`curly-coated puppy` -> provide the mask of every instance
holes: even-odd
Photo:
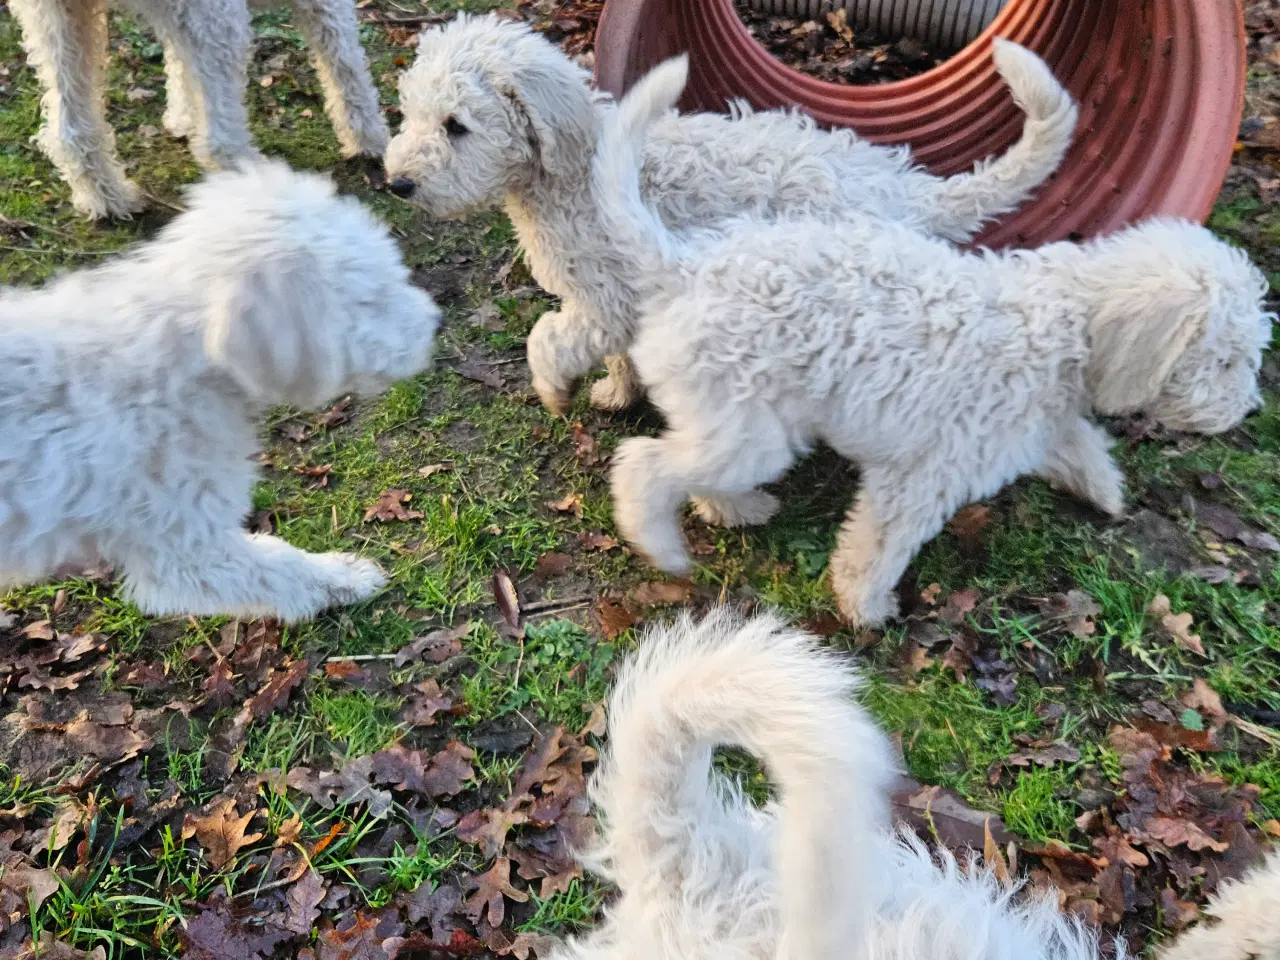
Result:
[[[415,64],[401,79],[402,127],[387,149],[387,173],[393,191],[437,217],[455,217],[476,208],[504,203],[537,283],[561,299],[561,308],[540,318],[527,343],[534,388],[552,411],[564,411],[574,382],[605,359],[611,375],[593,386],[592,403],[606,409],[623,409],[639,397],[626,352],[634,335],[640,291],[630,249],[601,222],[599,188],[591,176],[591,159],[612,104],[589,88],[587,75],[553,45],[518,22],[461,16],[422,35]],[[1069,144],[1078,114],[1074,103],[1038,56],[1001,40],[993,48],[997,66],[1026,115],[1022,137],[1005,155],[964,175],[943,179],[913,165],[907,149],[875,146],[847,130],[823,132],[808,118],[793,112],[754,113],[738,104],[730,118],[709,114],[664,117],[649,131],[643,173],[645,194],[672,228],[707,225],[738,214],[835,216],[858,209],[956,241],[966,241],[985,221],[1013,209],[1057,168]]]
[[[115,137],[104,113],[108,63],[107,0],[11,0],[9,6],[21,27],[28,58],[46,92],[43,98],[44,124],[36,139],[71,189],[73,206],[84,215],[127,217],[143,207],[139,188],[127,177],[116,152]],[[167,78],[164,126],[175,136],[188,137],[196,160],[207,169],[227,168],[239,160],[255,158],[244,100],[251,41],[250,6],[260,0],[119,0],[118,5],[151,25],[163,45]],[[382,156],[389,136],[359,39],[354,0],[290,0],[298,28],[312,49],[329,114],[345,156]]]
[[[0,588],[48,577],[67,565],[105,559],[123,572],[125,594],[151,614],[273,616],[292,622],[372,594],[385,583],[378,565],[350,554],[308,554],[273,536],[249,536],[241,527],[252,501],[259,414],[282,402],[310,408],[345,391],[375,392],[428,366],[439,313],[429,297],[412,286],[392,237],[355,199],[337,197],[329,180],[263,163],[213,177],[190,191],[190,211],[173,220],[154,241],[101,268],[77,272],[37,291],[6,290],[0,297]]]
[[[768,615],[741,621],[719,610],[697,624],[686,618],[652,632],[621,671],[608,706],[608,746],[591,788],[603,829],[587,863],[620,890],[597,930],[555,948],[547,960],[775,960],[827,960],[844,957],[878,960],[1099,960],[1097,937],[1078,921],[1060,914],[1054,893],[1019,896],[1018,889],[1001,883],[974,858],[961,866],[945,849],[933,857],[918,841],[892,832],[887,796],[895,770],[887,738],[852,698],[858,681],[846,660],[821,649],[813,638]],[[1218,926],[1195,928],[1169,955],[1170,960],[1278,960],[1280,856],[1273,855],[1264,866],[1221,889],[1209,913],[1220,918]],[[745,748],[763,760],[779,793],[778,801],[759,809],[712,766],[713,749],[723,744]],[[1125,960],[1122,940],[1114,959]]]
[[[970,253],[902,226],[850,215],[845,222],[744,222],[718,240],[673,233],[644,204],[636,181],[646,124],[663,115],[683,87],[687,63],[677,59],[658,68],[623,102],[597,156],[608,223],[658,291],[646,309],[630,356],[669,428],[659,439],[631,439],[619,446],[613,476],[614,514],[621,533],[664,571],[686,571],[689,562],[676,511],[689,496],[700,497],[703,516],[714,522],[762,522],[777,504],[756,486],[775,480],[819,439],[860,466],[863,486],[838,538],[830,565],[833,590],[851,622],[875,624],[897,613],[893,588],[918,549],[964,504],[993,494],[1022,474],[1038,474],[1116,516],[1123,511],[1122,476],[1110,455],[1107,434],[1087,420],[1090,410],[1117,415],[1142,410],[1175,429],[1215,434],[1237,424],[1260,403],[1258,373],[1274,317],[1262,309],[1267,280],[1245,255],[1194,223],[1158,219],[1085,244],[1058,243],[1033,251]]]

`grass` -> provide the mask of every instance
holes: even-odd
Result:
[[[316,429],[309,411],[275,410],[262,430],[267,463],[253,500],[287,540],[309,550],[358,550],[387,566],[394,585],[386,595],[283,632],[284,649],[311,659],[390,654],[427,629],[472,619],[477,624],[462,642],[469,666],[447,680],[466,709],[448,728],[464,741],[485,731],[557,724],[578,730],[634,636],[602,640],[589,605],[604,590],[623,590],[654,575],[622,550],[590,551],[577,535],[611,528],[606,473],[576,456],[571,421],[552,418],[534,402],[521,361],[523,338],[550,300],[493,279],[515,254],[511,226],[496,212],[455,224],[428,223],[340,163],[313,71],[287,13],[260,14],[249,97],[258,144],[298,166],[328,170],[394,227],[408,261],[447,309],[437,370],[356,402],[350,422]],[[1280,574],[1263,558],[1251,583],[1212,585],[1160,562],[1171,550],[1192,565],[1213,562],[1213,552],[1243,564],[1238,548],[1207,543],[1181,505],[1186,496],[1206,497],[1202,477],[1221,480],[1213,495],[1261,529],[1280,534],[1280,405],[1271,373],[1263,412],[1237,431],[1216,439],[1154,438],[1120,445],[1137,517],[1112,525],[1036,481],[1021,481],[991,502],[992,521],[976,543],[945,533],[924,549],[903,582],[909,611],[922,589],[979,590],[969,629],[1019,667],[1016,702],[1004,707],[936,662],[909,676],[899,661],[906,626],[869,636],[837,632],[832,642],[858,650],[869,677],[866,702],[887,729],[899,735],[908,769],[919,780],[952,788],[1033,844],[1053,839],[1080,846],[1078,787],[1086,778],[1117,787],[1120,768],[1105,746],[1105,732],[1147,700],[1171,701],[1200,677],[1235,710],[1280,711]],[[66,188],[29,140],[39,126],[37,81],[22,60],[16,24],[0,9],[0,62],[9,72],[0,96],[0,214],[30,226],[0,239],[0,283],[35,286],[63,269],[86,267],[156,231],[198,172],[184,146],[159,132],[164,80],[155,40],[124,17],[113,16],[109,113],[131,174],[157,202],[133,223],[87,224],[72,214]],[[689,528],[705,545],[695,579],[708,595],[773,604],[800,620],[818,621],[834,612],[823,578],[835,531],[857,483],[847,464],[819,450],[782,483],[783,510],[766,528],[745,532]],[[167,827],[153,847],[76,863],[62,850],[69,877],[37,914],[38,923],[81,948],[102,945],[111,957],[176,950],[171,928],[188,903],[241,881],[210,866]],[[253,727],[240,764],[246,775],[364,755],[407,737],[397,694],[345,687],[313,673],[295,707]],[[311,841],[342,827],[315,866],[349,883],[369,906],[477,863],[474,849],[408,832],[378,854],[379,874],[368,874],[369,846],[385,827],[357,811],[291,803],[264,787],[270,825],[298,814]],[[148,655],[163,664],[174,685],[195,692],[203,677],[191,654],[215,641],[223,622],[144,618],[100,581],[77,580],[11,591],[0,603],[30,619],[48,618],[61,602],[80,629],[106,635],[114,663]],[[205,801],[224,786],[208,779],[208,745],[230,708],[210,725],[173,723],[146,762],[151,781],[173,780],[193,799]],[[1228,731],[1225,751],[1200,759],[1208,772],[1261,787],[1259,817],[1280,817],[1280,751]],[[1221,234],[1250,248],[1276,278],[1280,211],[1243,188],[1226,194],[1210,222]],[[602,902],[598,887],[575,881],[565,893],[524,905],[516,927],[525,933],[560,933],[588,926]],[[500,568],[525,585],[526,597],[565,605],[531,620],[519,643],[498,629],[490,578]],[[1079,763],[991,776],[1024,737],[1062,738],[1080,748]],[[1077,637],[1056,627],[1038,611],[1042,597],[1082,589],[1100,606],[1094,633]],[[607,453],[621,437],[658,428],[652,411],[607,418],[588,410],[583,390],[572,415]],[[1158,593],[1192,616],[1208,655],[1202,659],[1170,645],[1147,608]],[[385,104],[395,104],[394,75],[412,54],[370,25],[363,32]],[[407,490],[422,519],[408,523],[365,523],[364,510],[390,486]],[[479,752],[480,792],[491,799],[509,792],[519,755]],[[11,775],[0,780],[0,807],[56,804],[52,789]],[[458,374],[460,359],[489,361],[508,383],[501,393]],[[769,789],[754,764],[732,752],[721,760],[759,798]],[[541,557],[554,550],[570,557],[565,576],[538,584],[527,580]],[[495,332],[468,322],[475,309],[491,299],[506,328]],[[109,851],[120,820],[104,806],[94,849]],[[582,497],[582,518],[545,506],[571,492]],[[1140,520],[1149,514],[1176,546],[1154,542]],[[499,2],[430,3],[433,10],[488,9]],[[419,665],[395,675],[416,682],[431,673]],[[140,86],[158,96],[132,101],[124,93]],[[1042,719],[1049,704],[1063,708],[1055,726]],[[306,470],[329,467],[325,486]]]

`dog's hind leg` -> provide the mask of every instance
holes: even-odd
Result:
[[[605,356],[605,365],[608,371],[608,375],[591,386],[591,405],[598,409],[616,411],[627,409],[639,399],[643,390],[632,362],[626,354]]]
[[[926,465],[904,475],[875,469],[864,469],[862,489],[838,534],[836,547],[830,558],[831,587],[843,615],[851,624],[873,626],[898,615],[898,603],[894,588],[921,545],[941,531],[945,522],[963,502],[939,470]]]
[[[625,441],[617,451],[612,477],[615,522],[623,537],[660,569],[670,573],[688,573],[690,564],[678,517],[679,505],[692,496],[729,511],[758,506],[754,498],[768,495],[754,489],[759,485],[778,479],[795,457],[780,427],[770,432],[774,420],[746,412],[740,419],[750,423],[750,429],[710,429],[704,424],[698,432],[673,429],[658,439],[640,438]]]
[[[710,496],[694,496],[691,500],[695,514],[709,525],[728,528],[761,525],[768,522],[776,513],[780,505],[778,499],[765,491],[758,489],[739,494],[718,494]]]
[[[235,530],[215,534],[213,538],[170,553],[157,553],[153,543],[140,545],[119,558],[125,574],[126,595],[142,610],[151,615],[238,616],[249,617],[270,616],[288,623],[308,619],[328,607],[350,603],[373,595],[386,585],[385,575],[373,561],[343,553],[312,554],[298,549],[276,537],[254,536]]]
[[[28,58],[45,90],[42,102],[45,123],[35,139],[71,188],[72,204],[80,213],[97,219],[108,216],[127,217],[142,208],[140,189],[127,178],[117,155],[114,133],[106,120],[105,107],[108,32],[106,0],[11,0],[10,8],[21,27]]]
[[[592,321],[585,312],[568,304],[563,304],[561,310],[544,313],[536,323],[527,340],[527,354],[534,390],[552,413],[562,416],[571,404],[570,392],[574,383],[609,355],[618,353],[627,346],[625,332]]]
[[[1050,447],[1044,463],[1035,473],[1056,488],[1062,489],[1094,505],[1101,511],[1113,517],[1121,517],[1124,511],[1124,477],[1110,453],[1111,439],[1102,428],[1080,417],[1074,417],[1065,424]]]
[[[292,0],[298,27],[309,45],[324,94],[326,107],[344,156],[381,157],[385,152],[390,133],[381,113],[377,91],[373,84],[366,56],[360,43],[355,5],[351,0]]]
[[[203,167],[214,169],[230,168],[240,159],[258,156],[250,140],[247,111],[244,102],[248,59],[252,37],[249,11],[245,0],[189,0],[181,5],[161,0],[124,0],[150,22],[165,48],[168,61],[182,61],[189,106],[194,106],[194,129],[189,135],[192,152]]]

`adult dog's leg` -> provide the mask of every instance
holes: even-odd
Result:
[[[898,615],[898,602],[893,590],[920,546],[941,531],[945,522],[963,502],[965,491],[950,490],[938,469],[927,466],[904,475],[881,470],[865,469],[862,489],[839,532],[830,563],[831,586],[843,616],[852,624],[875,625]]]
[[[586,311],[566,303],[558,310],[543,314],[536,323],[527,340],[527,354],[535,391],[551,412],[558,415],[565,413],[571,404],[570,392],[574,383],[609,355],[618,353],[626,347],[626,336],[622,331],[594,322]]]
[[[1052,485],[1091,503],[1103,512],[1113,517],[1120,517],[1124,511],[1124,478],[1109,452],[1113,442],[1102,428],[1076,416],[1064,425],[1048,452],[1044,463],[1036,473]]]
[[[594,407],[604,410],[615,411],[626,409],[634,404],[642,395],[643,389],[631,360],[625,353],[605,356],[605,364],[609,374],[591,386],[591,402]]]
[[[360,44],[355,6],[352,0],[292,0],[298,27],[311,49],[317,72],[324,92],[326,108],[344,155],[380,157],[385,151],[390,136],[380,110],[378,94],[373,84],[366,56]]]
[[[792,462],[793,455],[782,433],[768,430],[769,418],[744,415],[741,420],[742,430],[720,423],[716,431],[685,431],[673,429],[657,439],[637,438],[624,442],[616,452],[612,478],[615,521],[622,536],[655,565],[668,573],[688,573],[690,564],[678,518],[678,508],[684,500],[694,495],[719,509],[744,511],[758,505],[757,498],[769,496],[755,489],[758,485],[776,480]]]
[[[276,537],[248,535],[238,530],[220,532],[193,549],[189,543],[171,553],[153,543],[139,545],[120,558],[124,571],[127,597],[151,615],[231,615],[249,617],[268,616],[291,622],[309,619],[327,607],[349,603],[371,596],[385,585],[386,577],[376,563],[352,554],[338,553],[315,554],[302,551]]]
[[[777,512],[780,505],[778,499],[765,491],[758,489],[739,494],[720,494],[692,497],[691,501],[695,514],[709,525],[729,528],[761,525],[768,522]]]
[[[163,46],[166,77],[166,106],[163,118],[164,127],[175,137],[186,138],[193,137],[199,128],[199,89],[192,77],[186,62],[170,43]]]
[[[140,189],[126,177],[117,155],[114,135],[104,114],[107,60],[107,0],[11,0],[10,8],[21,26],[28,57],[45,91],[42,101],[45,122],[36,140],[70,187],[74,208],[93,219],[109,216],[126,217],[142,208]]]
[[[181,4],[166,0],[125,0],[151,22],[172,61],[182,60],[188,91],[198,105],[190,146],[199,164],[210,169],[229,168],[241,159],[258,155],[251,142],[244,99],[247,76],[247,63],[252,37],[249,11],[245,0],[187,0]]]

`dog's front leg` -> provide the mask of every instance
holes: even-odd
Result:
[[[162,615],[273,617],[289,623],[311,618],[326,608],[367,598],[386,586],[386,577],[376,563],[352,554],[336,553],[313,554],[298,549],[277,537],[249,535],[237,530],[217,534],[208,541],[189,542],[162,550],[154,540],[121,557],[127,595],[145,614]]]
[[[1124,478],[1109,452],[1113,442],[1103,429],[1081,417],[1073,417],[1062,428],[1048,450],[1044,464],[1035,472],[1054,487],[1062,489],[1092,504],[1105,513],[1118,519],[1124,512]]]
[[[831,586],[842,614],[851,624],[873,626],[898,616],[899,606],[894,588],[919,548],[942,530],[944,523],[963,501],[947,488],[945,471],[936,464],[923,464],[905,477],[868,469],[864,471],[863,486],[837,537],[837,543],[830,560]]]
[[[534,389],[547,408],[556,415],[563,415],[571,405],[573,384],[610,354],[626,348],[625,336],[616,330],[592,321],[587,311],[566,303],[560,310],[544,313],[536,323],[527,340],[527,353]]]
[[[170,43],[163,46],[166,78],[166,106],[162,121],[166,130],[175,137],[186,138],[194,137],[199,128],[199,90],[184,59]]]
[[[294,0],[297,25],[309,45],[324,94],[326,107],[344,156],[382,157],[390,135],[380,110],[378,94],[373,84],[365,54],[360,44],[355,6],[352,0]]]
[[[45,123],[37,135],[37,142],[70,187],[73,207],[82,214],[93,218],[129,216],[142,208],[140,189],[126,177],[116,152],[115,136],[106,119],[105,108],[108,32],[106,0],[78,0],[71,2],[40,0],[12,0],[10,8],[21,26],[28,57],[46,91],[42,101]]]

